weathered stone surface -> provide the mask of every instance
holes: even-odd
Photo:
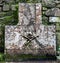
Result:
[[[56,49],[56,37],[55,30],[55,26],[51,25],[52,26],[48,26],[40,25],[38,29],[37,27],[37,32],[36,36],[38,34],[39,37],[38,38],[39,42],[48,47],[48,46],[53,47],[54,46],[55,51]]]
[[[26,36],[28,33],[30,33],[30,32],[32,33],[32,30],[30,30],[30,32],[29,32],[29,29],[27,27],[24,27],[24,26],[7,26],[5,31],[6,31],[6,38],[5,39],[6,41],[5,44],[6,44],[6,47],[7,49],[10,49],[9,43],[10,45],[13,45],[14,44],[14,45],[17,45],[19,48],[22,47],[23,44],[27,41],[22,36]],[[11,37],[7,40],[8,37]],[[19,39],[19,38],[21,38]],[[31,28],[31,27],[30,27]],[[25,32],[26,31],[26,32]],[[8,33],[8,34],[7,33]],[[16,35],[16,36],[15,36]],[[20,44],[20,45],[19,44]],[[19,46],[18,45],[19,45]]]
[[[1,12],[1,8],[0,6],[0,10]]]
[[[32,25],[35,21],[35,4],[31,3],[19,3],[19,20],[18,25],[30,25],[30,22]]]
[[[11,5],[11,8],[13,11],[16,10],[16,5]]]
[[[57,11],[56,9],[55,16],[60,16],[60,9],[58,9]]]
[[[50,8],[52,9],[48,9],[45,14],[48,16],[60,16],[60,9],[58,8]]]
[[[9,5],[4,5],[3,7],[3,11],[9,11]]]
[[[47,50],[54,52],[55,55],[55,52],[53,51],[56,51],[56,39],[55,30],[55,26],[54,25],[52,26],[48,26],[42,25],[41,14],[41,3],[35,3],[37,4],[29,3],[19,3],[19,21],[17,26],[6,26],[5,29],[6,27],[5,32],[5,45],[6,49],[20,49],[21,52],[25,54],[31,54],[29,53],[34,54],[40,54],[38,52],[39,50],[40,52],[41,53],[45,48],[45,50],[49,49]],[[40,49],[44,49],[43,50],[40,51],[40,50]],[[32,52],[35,51],[35,53]],[[44,54],[46,54],[45,52]],[[18,26],[19,25],[21,26]],[[37,51],[36,50],[37,48]]]
[[[8,49],[22,49],[19,51],[22,51],[22,53],[27,54],[31,53],[32,54],[38,54],[39,52],[38,51],[36,52],[36,48],[37,50],[42,49],[48,50],[46,49],[52,50],[54,50],[50,52],[57,51],[56,50],[56,39],[55,30],[55,26],[48,26],[40,25],[36,25],[36,34],[33,30],[33,33],[32,31],[34,28],[31,29],[31,27],[28,28],[29,27],[21,26],[6,26],[5,29],[5,48]],[[36,53],[35,53],[33,53],[34,49]],[[44,50],[39,51],[41,52]],[[30,30],[28,29],[30,28]],[[28,52],[28,50],[29,50],[29,51]],[[54,53],[55,53],[56,52],[54,52]],[[45,52],[45,54],[46,54],[46,53]]]
[[[1,4],[3,0],[0,0],[0,2]]]
[[[49,17],[49,22],[60,22],[60,17]]]
[[[42,11],[41,7],[42,9],[41,3],[36,3],[36,24],[42,24],[42,12],[41,9]]]
[[[4,0],[8,3],[13,3],[15,1],[13,0]]]
[[[56,50],[56,27],[54,25],[50,25],[50,27],[49,25],[47,31],[48,29],[48,41],[50,46],[54,48],[55,52]]]
[[[60,4],[59,3],[56,7],[60,8]]]
[[[60,1],[58,0],[43,0],[42,3],[43,6],[50,7],[50,8],[57,7],[60,3]]]
[[[41,15],[42,17],[41,10],[41,3],[35,3],[37,4],[31,3],[19,3],[19,20],[18,25],[22,25],[20,24],[24,25],[28,25],[37,24],[41,24],[42,23],[42,19]],[[35,8],[36,8],[36,9],[35,10]]]

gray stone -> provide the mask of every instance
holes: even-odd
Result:
[[[40,52],[44,51],[43,52],[45,51],[43,50],[48,50],[49,48],[48,54],[50,50],[51,51],[50,54],[52,52],[52,55],[54,53],[55,55],[56,47],[56,41],[55,30],[55,26],[54,25],[48,26],[40,25],[36,25],[36,33],[32,30],[34,29],[33,26],[28,28],[29,27],[21,26],[6,26],[5,29],[5,48],[8,49],[13,49],[11,50],[16,49],[20,49],[20,52],[21,50],[23,54],[30,54],[28,53],[35,54],[39,54],[39,52],[35,50],[40,50]],[[26,41],[27,37],[29,40]],[[35,37],[36,37],[35,39],[31,39]],[[35,53],[33,53],[34,50]],[[38,36],[40,37],[37,37]],[[53,48],[53,46],[54,46],[54,47]],[[41,51],[41,49],[42,49],[42,50]],[[52,51],[52,50],[53,50],[54,51]],[[46,53],[44,53],[44,54],[45,54]],[[41,54],[41,53],[40,53],[40,54]]]
[[[58,8],[50,8],[52,9],[48,9],[45,14],[48,16],[60,16],[60,9]]]
[[[57,11],[56,9],[55,16],[60,16],[60,9],[58,9]]]
[[[2,0],[0,0],[0,3],[2,3]]]
[[[49,17],[49,22],[60,22],[60,17]]]
[[[14,10],[16,10],[16,5],[11,5],[11,9]]]
[[[54,1],[54,3],[59,4],[60,4],[60,1]]]
[[[1,12],[1,8],[0,6],[0,10]]]
[[[3,7],[3,11],[9,11],[9,5],[4,5]]]
[[[15,1],[13,0],[4,0],[8,3],[13,3]]]
[[[31,3],[19,3],[19,20],[18,25],[29,25],[27,26],[34,24],[35,20],[35,4]]]
[[[56,7],[60,8],[60,4],[56,6]]]
[[[41,17],[43,15],[41,14],[41,3],[32,4],[32,3],[19,3],[19,22],[18,22],[18,25],[27,25],[29,26],[33,24],[41,24],[42,23],[42,17]],[[35,9],[35,8],[37,8]],[[35,17],[36,17],[36,18]],[[36,19],[36,20],[35,20]]]
[[[41,6],[42,8],[41,3],[36,3],[36,24],[42,24],[42,15]]]

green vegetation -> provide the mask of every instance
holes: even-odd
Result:
[[[18,5],[16,3],[16,10],[14,11],[2,12],[0,14],[0,62],[3,61],[4,61],[4,48],[5,36],[4,37],[5,33],[5,25],[16,25],[18,22]]]
[[[40,59],[38,58],[42,59],[46,59],[46,56],[37,55],[27,54],[21,54],[19,55],[17,54],[13,56],[8,54],[5,56],[7,61],[11,61],[12,60],[17,61],[21,61],[33,59]]]
[[[12,24],[15,25],[18,23],[18,5],[16,5],[16,9],[17,10],[13,11],[13,16],[14,22],[13,20]]]
[[[60,46],[60,32],[56,32],[57,36],[57,50],[59,50]]]
[[[0,54],[0,62],[4,62],[5,61],[4,56],[1,52]]]

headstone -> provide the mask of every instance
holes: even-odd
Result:
[[[41,49],[43,48],[43,49],[48,48],[50,50],[51,47],[53,51],[56,51],[56,34],[55,34],[55,26],[54,25],[51,25],[52,26],[38,25],[38,24],[36,25],[36,33],[34,31],[32,32],[32,30],[35,29],[30,27],[29,28],[24,26],[7,26],[5,27],[5,47],[6,49],[17,49],[18,48],[22,50],[26,49],[26,48],[29,49],[30,52],[30,49],[29,48],[32,48],[34,50],[36,48],[37,49],[41,48]],[[30,43],[30,46],[27,44]],[[35,39],[34,37],[36,37]],[[32,39],[33,37],[34,39]],[[28,41],[27,39],[29,39]],[[29,47],[27,48],[27,46]],[[33,45],[33,48],[32,45]],[[39,36],[37,37],[37,36]],[[18,47],[16,48],[16,47]],[[30,29],[29,29],[30,28]],[[31,46],[31,47],[30,47]],[[38,51],[37,51],[38,52]],[[27,53],[28,53],[28,52]]]

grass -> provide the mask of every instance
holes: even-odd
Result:
[[[5,59],[6,57],[6,61],[36,61],[45,60],[49,59],[50,60],[56,60],[56,56],[50,56],[44,55],[40,55],[36,54],[38,55],[28,54],[16,54],[12,56],[13,55],[6,54]]]
[[[6,16],[2,18],[0,18],[0,24],[5,24],[6,25],[10,23],[11,23],[12,19],[12,16]]]
[[[3,62],[4,60],[4,54],[0,53],[0,62]]]
[[[7,61],[11,61],[12,58],[14,61],[16,60],[17,61],[20,59],[20,61],[23,61],[28,60],[26,61],[36,59],[38,60],[39,59],[43,59],[41,58],[45,59],[47,57],[45,56],[36,55],[28,54],[23,54],[17,55],[11,56],[13,55],[6,54],[6,59]],[[15,59],[15,60],[14,60],[14,59]]]
[[[9,16],[12,15],[12,11],[8,11],[10,12],[1,12],[0,14],[0,18],[5,16]]]
[[[58,51],[59,51],[60,45],[60,32],[55,33],[57,34],[57,48],[56,46],[57,50]]]

